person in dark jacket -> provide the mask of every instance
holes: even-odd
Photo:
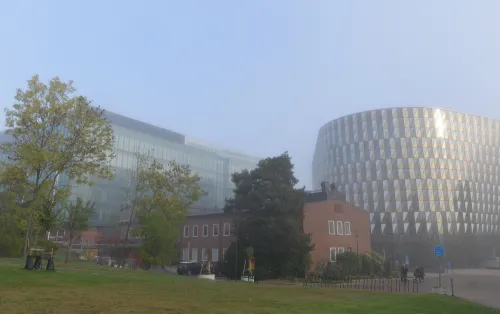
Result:
[[[404,264],[401,269],[401,280],[404,281],[407,279],[408,270],[408,266],[405,264]]]

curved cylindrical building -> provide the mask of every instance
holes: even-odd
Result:
[[[319,131],[312,165],[315,188],[319,188],[322,181],[334,182],[339,190],[345,193],[347,201],[370,212],[370,223],[374,248],[384,253],[390,252],[404,262],[402,254],[417,254],[413,250],[433,250],[416,244],[431,246],[440,243],[450,244],[451,238],[477,242],[477,238],[495,238],[499,233],[500,213],[500,121],[488,118],[436,108],[391,108],[356,113],[336,119],[324,125]],[[489,250],[479,255],[496,254],[490,245]]]

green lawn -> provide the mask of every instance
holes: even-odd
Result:
[[[199,280],[191,278],[148,273],[144,271],[129,271],[116,269],[112,271],[88,270],[60,270],[55,272],[22,270],[19,266],[0,264],[0,313],[238,313],[358,313],[383,314],[396,313],[400,314],[427,313],[453,314],[466,313],[482,314],[499,312],[455,298],[435,295],[389,294],[372,292],[270,285]]]

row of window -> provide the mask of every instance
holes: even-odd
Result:
[[[335,221],[330,220],[328,221],[329,233],[331,235],[351,235],[351,229],[350,222],[345,222],[339,221],[335,222]]]
[[[330,247],[329,250],[330,254],[329,254],[331,263],[332,262],[335,262],[337,257],[337,254],[341,254],[345,253],[345,249],[342,247],[334,248],[336,247]],[[350,252],[353,250],[350,248],[348,248],[348,251]]]
[[[231,224],[229,223],[224,223],[223,228],[223,236],[230,236],[230,232]],[[203,226],[202,224],[202,237],[208,237],[209,235],[209,226],[208,224],[204,224]],[[212,236],[219,236],[219,224],[213,224],[212,227]],[[190,229],[188,225],[185,225],[184,228],[183,233],[183,237],[185,238],[190,237]],[[192,228],[192,237],[198,237],[198,225],[193,225]]]
[[[219,259],[219,250],[218,248],[214,248],[210,249],[202,248],[201,251],[201,261],[206,261],[217,262]],[[182,260],[185,261],[198,261],[198,252],[199,252],[198,248],[191,248],[191,252],[189,248],[183,248],[182,255]],[[224,248],[222,253],[224,254],[222,256],[223,258],[228,248]],[[208,252],[211,251],[211,253],[210,258]]]

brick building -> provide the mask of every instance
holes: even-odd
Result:
[[[309,192],[304,208],[304,233],[311,234],[311,240],[315,247],[311,253],[312,267],[317,263],[322,262],[335,262],[337,255],[347,251],[362,253],[371,251],[371,242],[369,216],[368,212],[352,205],[346,202],[344,195],[335,190],[333,185],[328,191],[324,185],[322,191],[314,192]]]
[[[304,207],[304,219],[303,232],[311,235],[315,247],[311,255],[313,265],[323,261],[335,261],[337,254],[347,251],[363,253],[371,250],[371,243],[369,217],[367,212],[346,202],[344,195],[338,192],[332,187],[327,190],[325,186],[321,191],[309,192]],[[187,217],[181,231],[179,246],[181,250],[181,259],[185,261],[189,260],[206,261],[217,261],[222,260],[224,252],[230,245],[234,237],[231,231],[238,216],[231,214],[219,213],[215,214],[193,215]]]
[[[210,261],[214,262],[222,260],[225,252],[229,247],[234,237],[231,230],[236,217],[234,214],[214,213],[213,214],[193,215],[186,217],[184,224],[181,230],[179,245],[181,250],[181,260],[186,261]]]

